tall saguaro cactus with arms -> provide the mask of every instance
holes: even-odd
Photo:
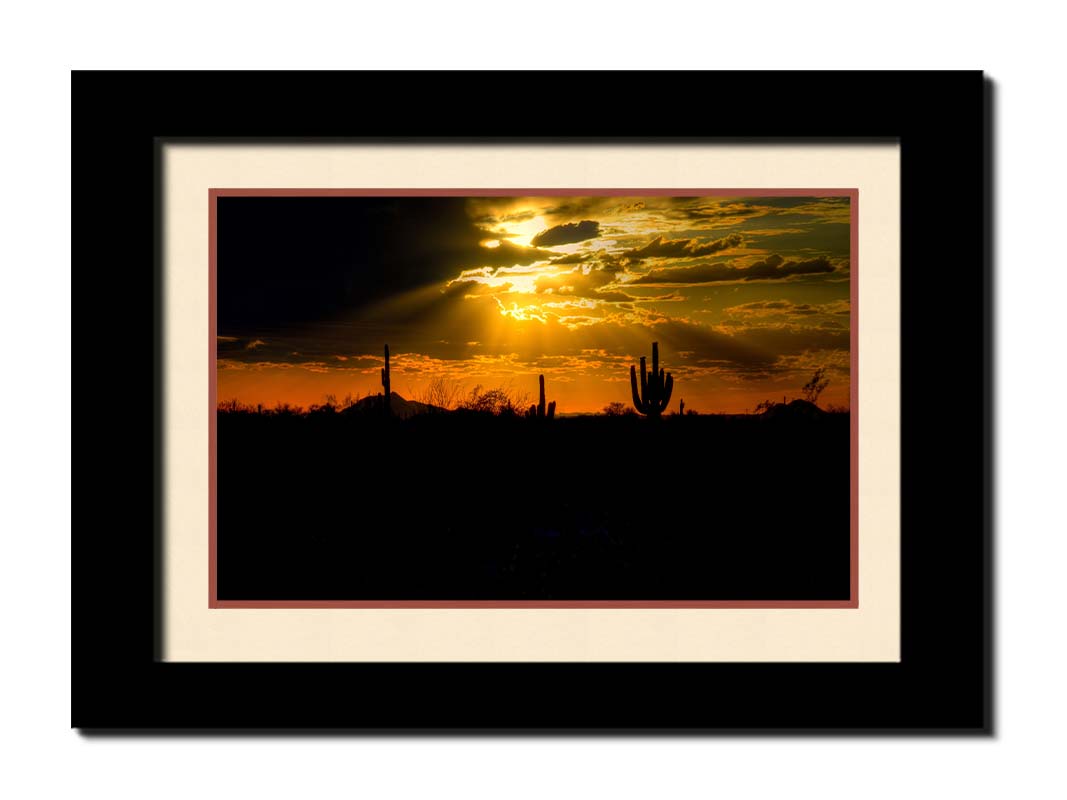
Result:
[[[381,382],[384,390],[383,405],[383,412],[385,416],[391,416],[391,393],[390,370],[390,360],[389,347],[386,343],[384,347],[384,366],[381,370]]]
[[[556,407],[556,401],[551,401],[546,405],[545,385],[544,376],[543,374],[539,376],[539,402],[536,406],[531,405],[525,415],[530,418],[553,420]]]
[[[659,368],[658,342],[652,342],[652,374],[646,374],[646,359],[642,356],[640,360],[640,393],[635,367],[631,365],[630,374],[633,403],[637,411],[650,418],[659,418],[668,406],[673,388],[673,376]]]

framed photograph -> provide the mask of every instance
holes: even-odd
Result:
[[[448,609],[858,608],[858,417],[854,270],[859,214],[858,189],[735,189],[331,188],[211,188],[208,197],[210,265],[207,303],[216,351],[205,376],[213,415],[208,425],[209,609],[405,608]],[[206,619],[171,626],[173,654],[200,657]],[[532,627],[515,657],[560,656],[566,642],[534,643],[545,632]],[[770,637],[749,650],[718,638],[718,658],[767,657]],[[433,658],[502,657],[500,642],[488,650],[426,651]],[[620,657],[615,645],[597,653],[584,638],[571,644],[573,658]],[[880,633],[883,657],[897,656],[895,624]],[[692,655],[710,655],[711,638],[694,636]],[[752,519],[768,490],[781,501]],[[467,615],[425,615],[438,628]],[[798,657],[801,651],[778,642],[776,657]],[[352,639],[352,658],[378,657]],[[754,481],[771,464],[792,465]],[[257,659],[255,651],[232,652],[227,657]],[[884,591],[871,573],[871,598]],[[715,523],[700,520],[715,503]],[[200,583],[182,574],[173,584]],[[182,162],[180,145],[166,155]]]
[[[141,420],[101,429],[98,450],[122,451],[141,504],[96,499],[109,522],[108,541],[75,531],[74,725],[81,728],[621,731],[990,731],[987,87],[980,73],[877,73],[660,73],[665,92],[647,112],[594,113],[576,85],[651,77],[620,73],[74,73],[77,254],[88,259],[122,218],[120,244],[107,251],[123,290],[96,288],[97,316],[135,328],[153,350],[134,360],[154,392]],[[776,103],[737,115],[693,114],[692,99],[711,83]],[[520,83],[557,97],[542,115],[505,102],[485,104]],[[456,97],[455,115],[426,119],[419,97]],[[359,96],[341,111],[327,99]]]

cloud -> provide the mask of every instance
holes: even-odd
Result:
[[[536,247],[543,246],[549,247],[579,242],[599,237],[600,233],[600,227],[599,222],[591,220],[583,220],[576,223],[566,223],[549,228],[539,233],[531,239],[531,244]]]
[[[846,316],[850,314],[850,306],[848,301],[835,301],[823,304],[795,303],[788,300],[769,300],[745,303],[723,309],[723,313],[731,316],[747,318],[755,317],[759,318],[781,316],[785,317],[792,316],[835,315]]]
[[[637,263],[647,258],[689,258],[709,255],[738,246],[744,241],[739,234],[731,234],[725,237],[710,241],[694,239],[678,239],[668,240],[660,235],[642,247],[626,251],[623,255],[630,263]]]
[[[499,216],[495,216],[490,213],[481,213],[473,218],[474,221],[481,224],[496,224],[519,223],[529,220],[537,216],[537,211],[532,209],[514,213],[506,213]]]
[[[759,301],[742,304],[724,309],[728,313],[751,313],[766,310],[785,310],[795,307],[792,302],[785,300],[775,300],[773,301]]]
[[[263,339],[251,336],[217,335],[216,340],[216,352],[220,358],[229,356],[241,358],[244,353],[250,354],[256,351],[262,351],[266,348],[274,349]]]
[[[840,329],[801,327],[784,327],[774,327],[754,328],[744,332],[744,339],[768,353],[772,353],[777,357],[818,350],[848,350],[850,345],[850,334],[848,330]]]
[[[769,213],[770,209],[745,202],[718,202],[708,203],[699,198],[695,199],[686,198],[676,201],[676,207],[667,213],[671,218],[694,222],[707,222],[715,227],[738,224],[748,219],[763,216]]]
[[[551,264],[555,265],[568,264],[578,264],[586,262],[592,258],[592,254],[586,253],[576,253],[552,259]]]
[[[752,316],[759,317],[781,315],[813,315],[821,313],[820,308],[809,304],[797,304],[787,300],[775,300],[771,301],[758,301],[725,308],[723,313],[736,316]]]
[[[547,218],[565,220],[579,218],[595,213],[616,217],[637,213],[645,209],[649,198],[629,198],[610,196],[568,197],[564,202],[559,202],[559,198],[544,198],[555,202],[541,209],[541,214]]]
[[[825,256],[803,261],[784,260],[782,256],[775,254],[744,267],[732,267],[729,262],[706,263],[688,267],[664,268],[655,269],[629,283],[634,284],[657,285],[666,284],[696,284],[729,281],[779,280],[793,276],[834,272],[834,267]]]
[[[476,251],[472,251],[468,256],[470,266],[474,267],[487,266],[496,268],[518,266],[527,266],[536,262],[549,260],[554,254],[550,251],[518,245],[506,240],[500,240],[494,239],[493,235],[487,233],[485,238],[499,241],[498,247],[481,247]]]
[[[849,346],[849,335],[848,331],[786,327],[771,327],[728,333],[703,325],[680,319],[670,319],[655,323],[652,327],[652,334],[661,342],[661,352],[687,353],[684,362],[693,367],[712,367],[748,377],[773,373],[784,369],[783,356],[794,356],[811,351],[828,351],[847,350]]]
[[[712,375],[721,380],[748,381],[770,378],[796,368],[796,359],[809,352],[824,352],[847,360],[849,337],[847,330],[813,329],[788,325],[733,329],[625,308],[625,302],[606,303],[597,311],[582,304],[596,302],[581,296],[554,293],[542,299],[555,298],[562,304],[555,309],[542,302],[537,307],[541,316],[515,315],[506,326],[499,326],[502,295],[473,297],[466,301],[437,294],[438,301],[409,326],[382,328],[336,326],[270,339],[270,344],[256,351],[236,350],[225,360],[220,352],[219,369],[297,369],[337,373],[345,381],[376,380],[382,360],[381,343],[388,340],[395,370],[410,364],[412,374],[424,372],[432,360],[434,369],[447,368],[463,380],[489,380],[482,374],[527,373],[547,357],[565,359],[571,377],[595,372],[599,379],[627,383],[629,365],[648,350],[648,341],[659,341],[665,366],[681,381],[683,376]],[[590,296],[624,294],[609,287],[599,292],[586,286]],[[487,360],[472,358],[471,341],[481,341],[477,352]],[[639,299],[638,303],[670,301],[670,297]],[[594,355],[599,349],[615,355],[610,359]],[[483,338],[486,330],[495,330],[491,339]],[[586,324],[595,317],[601,320],[597,325]],[[521,310],[524,298],[515,295]]]
[[[484,295],[502,294],[511,291],[513,286],[511,282],[495,285],[473,280],[458,280],[451,282],[442,292],[449,296],[470,297]]]
[[[597,290],[586,296],[595,299],[611,303],[621,302],[627,302],[637,300],[634,296],[628,295],[622,292],[610,290]]]
[[[813,274],[831,272],[835,269],[827,258],[823,256],[803,261],[786,261],[782,256],[774,254],[761,261],[756,262],[745,268],[745,280],[770,279],[779,279],[795,275]]]
[[[628,300],[633,298],[618,292],[608,294],[599,290],[614,281],[614,274],[611,270],[596,269],[586,272],[580,267],[569,272],[552,275],[539,275],[535,282],[535,292],[540,293],[550,292],[558,295],[584,297],[606,300]]]
[[[628,285],[694,284],[739,280],[743,279],[743,269],[731,267],[727,261],[719,263],[707,263],[689,267],[667,268],[653,269],[648,273],[632,281]]]

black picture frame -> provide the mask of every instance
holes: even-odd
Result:
[[[91,733],[126,730],[215,730],[628,732],[840,732],[989,734],[992,723],[991,532],[991,85],[981,72],[967,72],[461,73],[443,72],[76,72],[72,73],[73,264],[81,298],[76,342],[87,370],[92,343],[94,378],[110,387],[74,404],[90,443],[80,449],[80,463],[98,479],[80,496],[78,522],[72,533],[72,726]],[[902,657],[900,663],[520,664],[167,663],[158,659],[160,637],[161,445],[161,144],[176,139],[208,141],[655,141],[666,146],[682,141],[900,142],[902,219]],[[592,113],[577,88],[629,81],[655,84],[657,113]],[[485,104],[484,97],[507,97],[521,83],[528,98],[554,86],[552,113],[533,113],[526,102]],[[733,114],[702,112],[717,106],[724,94],[737,98]],[[430,113],[439,98],[449,98],[450,114]]]

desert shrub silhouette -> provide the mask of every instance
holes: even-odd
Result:
[[[623,402],[615,401],[605,406],[601,412],[604,416],[614,417],[629,416],[637,417],[637,413],[632,409],[628,407]]]
[[[456,406],[460,393],[460,385],[455,381],[450,381],[441,376],[437,376],[429,381],[427,386],[415,399],[437,412],[451,410]]]
[[[487,389],[479,383],[469,391],[467,396],[457,404],[457,411],[461,412],[504,417],[514,417],[526,412],[526,405],[527,395],[514,392],[510,387],[499,387]]]

